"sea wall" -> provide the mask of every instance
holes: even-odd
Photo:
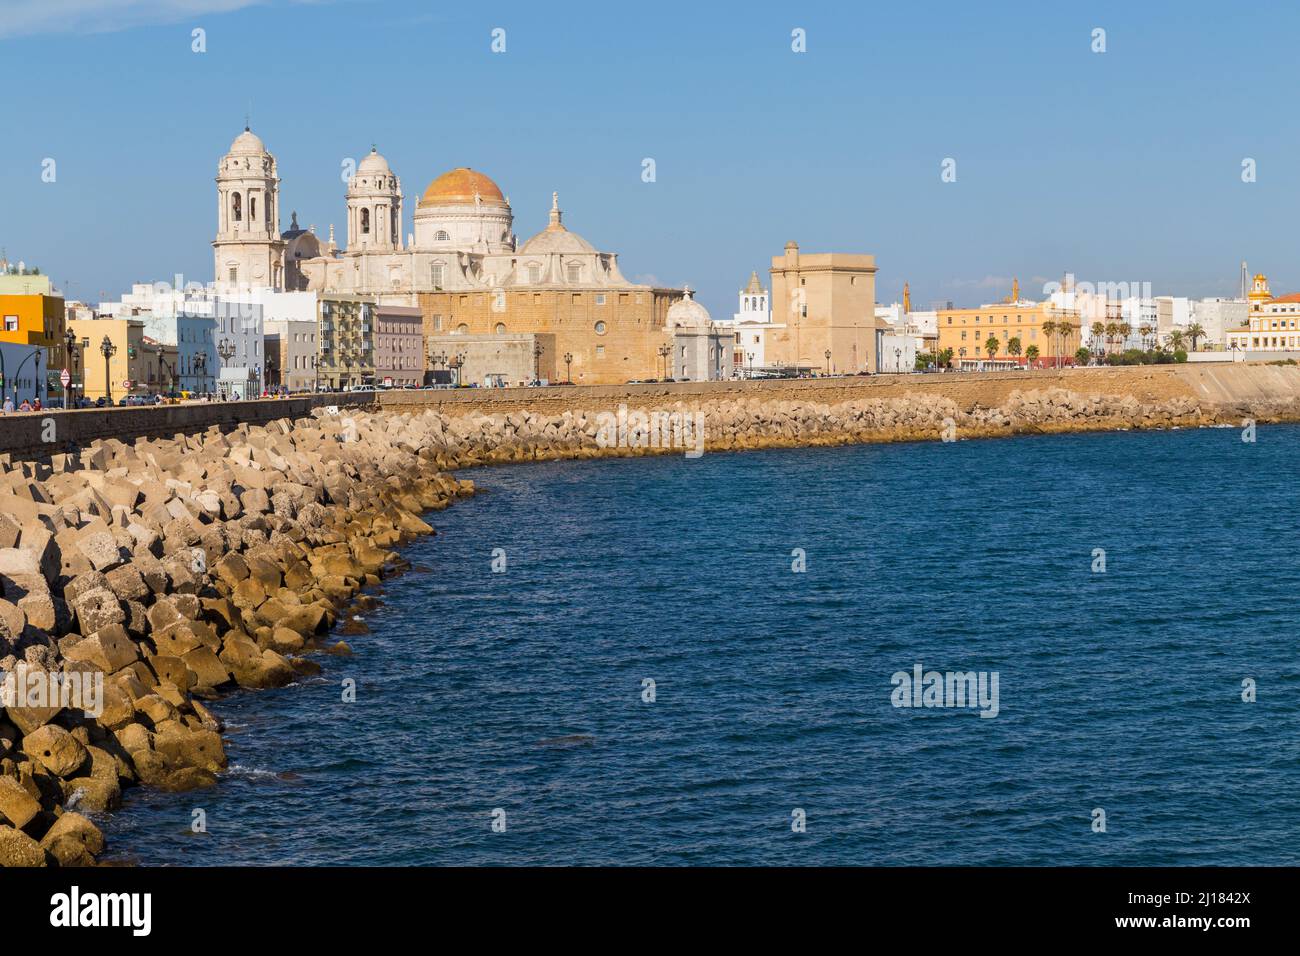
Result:
[[[0,670],[24,676],[28,697],[6,696],[0,716],[0,865],[87,865],[104,849],[104,834],[84,812],[112,812],[126,787],[141,785],[180,790],[214,785],[225,764],[221,725],[207,704],[232,689],[278,686],[317,669],[310,652],[350,652],[328,636],[334,622],[365,588],[403,567],[400,545],[432,530],[422,517],[474,489],[451,470],[499,462],[655,454],[703,454],[744,449],[910,440],[956,440],[1030,433],[1180,427],[1300,420],[1300,369],[1268,366],[1240,369],[1108,370],[998,376],[954,375],[677,387],[388,393],[353,407],[246,403],[258,422],[210,421],[200,430],[88,440],[75,451],[53,451],[29,460],[0,458]],[[74,684],[103,690],[97,703],[48,693]]]

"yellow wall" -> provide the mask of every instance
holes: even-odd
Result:
[[[1061,313],[1045,302],[1026,304],[999,303],[972,309],[938,310],[938,350],[952,349],[954,366],[961,364],[961,360],[986,360],[990,357],[984,347],[990,336],[999,340],[999,349],[994,358],[1001,361],[1016,360],[1021,364],[1026,364],[1026,353],[1031,345],[1037,346],[1040,361],[1054,361],[1059,351],[1063,361],[1073,362],[1075,353],[1080,346],[1079,321],[1078,316]],[[1067,320],[1074,329],[1068,337],[1045,334],[1041,325],[1050,320],[1059,323]],[[1019,357],[1011,356],[1007,350],[1010,339],[1020,338],[1021,349]]]
[[[84,379],[84,396],[92,400],[102,397],[110,397],[115,402],[128,394],[142,394],[149,391],[146,381],[150,364],[143,342],[143,323],[137,320],[117,319],[98,319],[94,320],[74,320],[67,323],[77,337],[79,354],[78,358]],[[105,334],[118,349],[108,362],[110,390],[105,390],[105,360],[100,350]],[[122,384],[129,379],[133,387],[128,390]],[[129,352],[132,348],[136,352],[133,358]]]
[[[50,395],[62,387],[56,384],[58,375],[65,364],[65,305],[62,297],[36,294],[0,294],[0,341],[22,344],[43,346],[47,351],[41,366],[50,373],[49,384]],[[17,329],[10,329],[15,324]]]
[[[504,334],[510,335],[533,334],[552,336],[551,356],[541,356],[542,368],[565,369],[564,354],[572,354],[571,373],[577,384],[620,384],[634,379],[657,378],[663,374],[658,348],[670,341],[664,331],[669,307],[681,297],[680,291],[666,289],[585,288],[560,291],[510,292],[424,293],[419,295],[426,342],[432,337],[454,333],[464,324],[463,334],[481,335]]]

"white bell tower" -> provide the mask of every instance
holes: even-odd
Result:
[[[385,158],[372,146],[372,150],[361,162],[348,182],[346,198],[347,204],[347,252],[367,250],[402,250],[402,198],[400,180],[391,170]]]
[[[218,286],[229,287],[283,289],[285,243],[279,234],[278,179],[275,159],[266,149],[262,141],[247,128],[234,140],[228,153],[221,159],[216,180],[218,196],[218,230],[213,242],[215,277]]]

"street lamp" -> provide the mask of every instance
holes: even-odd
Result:
[[[236,353],[236,348],[233,342],[223,338],[218,345],[217,352],[222,361],[222,367],[227,366]],[[223,401],[225,396],[223,391]]]
[[[896,357],[895,370],[897,372],[901,372],[901,357],[902,351],[901,347],[895,346],[895,353]]]
[[[64,389],[65,394],[64,409],[70,408],[72,379],[76,363],[76,334],[74,330],[68,329],[65,336],[67,354],[66,358],[69,370],[69,383]]]
[[[572,352],[566,352],[563,357],[566,367],[566,384],[572,384],[571,375],[571,365],[573,358]]]
[[[539,342],[535,341],[533,349],[534,361],[534,382],[540,382],[540,358],[544,351],[544,346]]]
[[[205,394],[207,393],[206,384],[206,360],[207,354],[205,350],[195,355],[192,362],[192,369],[194,373],[198,375],[200,387],[199,390]]]
[[[830,371],[830,361],[832,354],[831,350],[827,349],[824,353],[824,355],[826,362],[826,373],[829,377]]]
[[[112,400],[111,389],[110,358],[117,352],[117,347],[111,341],[106,333],[100,345],[100,352],[104,356],[105,366],[105,394],[107,402],[111,404]]]
[[[672,346],[666,344],[659,347],[657,351],[663,362],[663,380],[668,381],[668,375],[667,360],[672,351]]]

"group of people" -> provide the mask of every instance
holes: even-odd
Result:
[[[24,399],[21,404],[15,410],[14,399],[6,395],[3,405],[3,414],[8,415],[16,411],[25,412],[41,411],[43,407],[39,396],[34,400]]]

